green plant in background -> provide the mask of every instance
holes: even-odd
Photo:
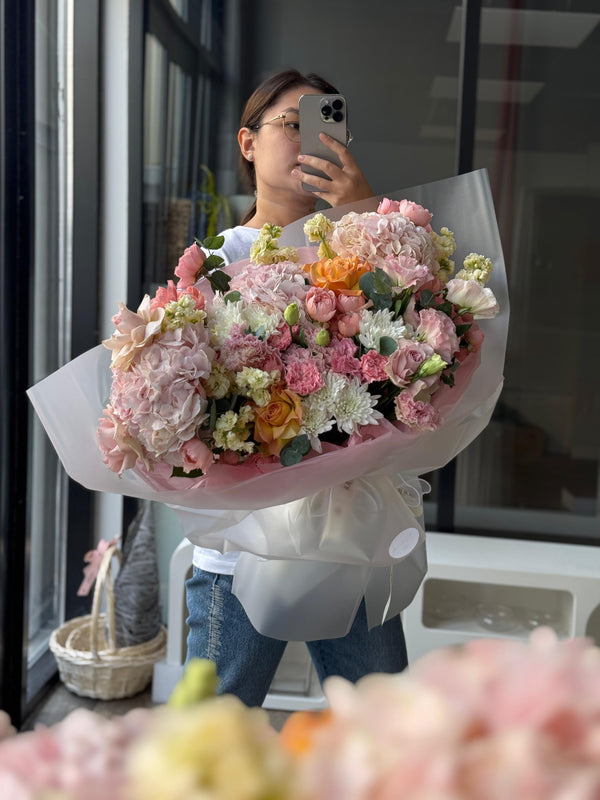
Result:
[[[206,236],[215,236],[219,230],[231,227],[232,217],[231,208],[226,196],[217,192],[214,174],[205,164],[199,165],[203,176],[199,183],[197,206],[199,214],[199,224],[204,228],[202,238]]]

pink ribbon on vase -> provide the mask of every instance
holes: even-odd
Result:
[[[88,595],[97,577],[102,560],[107,550],[111,547],[118,541],[114,538],[109,541],[101,540],[97,545],[96,549],[88,551],[84,556],[84,562],[88,563],[83,569],[84,577],[77,591],[77,596],[84,596]]]

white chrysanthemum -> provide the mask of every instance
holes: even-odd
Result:
[[[325,389],[321,389],[315,393],[302,399],[302,425],[300,430],[300,434],[304,434],[308,436],[312,447],[315,451],[320,453],[322,449],[321,443],[318,437],[322,434],[332,429],[334,423]]]
[[[368,349],[373,349],[379,352],[379,344],[382,336],[386,336],[396,340],[406,337],[407,331],[406,326],[402,317],[394,320],[391,312],[387,309],[380,310],[375,312],[366,309],[362,309],[360,316],[360,320],[359,339],[362,345]]]
[[[243,312],[243,301],[239,300],[234,302],[225,302],[221,294],[217,293],[214,298],[207,320],[207,326],[211,332],[211,344],[216,347],[220,346],[229,337],[230,331],[233,325],[238,324],[244,326],[246,323]]]
[[[243,316],[252,332],[263,340],[267,339],[278,330],[283,318],[281,314],[276,312],[269,313],[267,309],[257,304],[250,304],[243,310]]]
[[[355,433],[360,426],[375,424],[382,418],[383,414],[374,408],[380,395],[371,395],[368,390],[368,385],[360,382],[358,378],[354,377],[349,379],[344,378],[345,386],[343,390],[338,393],[337,401],[333,410],[338,429],[348,434]]]

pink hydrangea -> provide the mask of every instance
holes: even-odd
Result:
[[[296,301],[303,305],[307,290],[304,273],[299,265],[292,262],[280,262],[268,265],[251,263],[238,275],[232,278],[230,285],[230,291],[238,291],[244,300],[248,303],[257,303],[266,310],[279,310],[282,314],[290,302]]]

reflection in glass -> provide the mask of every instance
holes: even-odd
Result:
[[[503,392],[491,424],[473,445],[459,457],[457,465],[457,529],[526,532],[536,536],[599,541],[600,376],[600,330],[594,306],[600,289],[600,274],[594,265],[600,246],[600,119],[594,84],[582,77],[594,73],[600,58],[600,14],[589,14],[589,3],[573,1],[566,12],[561,9],[540,11],[537,3],[525,2],[518,11],[504,8],[504,2],[492,2],[482,10],[477,130],[495,130],[488,142],[476,135],[475,167],[489,170],[507,267],[511,297],[511,317]]]

